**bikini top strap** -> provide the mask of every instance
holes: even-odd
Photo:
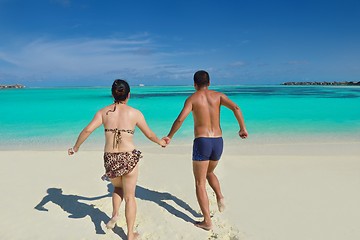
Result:
[[[106,112],[106,116],[107,114],[108,116],[109,112],[115,112],[116,110],[116,101],[114,104],[114,109],[113,110],[109,110]]]
[[[130,134],[134,134],[134,130],[117,129],[117,128],[115,129],[105,129],[105,132],[110,132],[114,133],[113,144],[113,149],[117,148],[119,144],[120,142],[121,144],[122,138],[122,134],[120,133],[125,132],[126,132]]]

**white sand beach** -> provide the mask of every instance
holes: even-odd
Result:
[[[219,213],[212,192],[208,189],[213,217],[214,230],[207,232],[193,226],[193,222],[200,219],[199,210],[195,194],[191,161],[191,145],[179,145],[175,142],[166,149],[162,149],[155,146],[139,146],[144,156],[140,164],[140,172],[136,194],[138,207],[136,229],[141,235],[141,239],[201,239],[301,240],[351,240],[360,239],[360,230],[359,226],[360,212],[359,204],[360,200],[360,142],[320,143],[253,143],[249,141],[225,141],[225,150],[216,172],[220,180],[227,207],[225,213]],[[17,239],[125,239],[126,226],[123,214],[114,230],[106,230],[105,225],[111,213],[111,200],[106,182],[99,179],[103,173],[102,151],[83,150],[70,158],[65,151],[0,151],[1,166],[0,175],[1,192],[0,207],[0,239],[8,240]]]

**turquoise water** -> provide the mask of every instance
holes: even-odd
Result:
[[[360,140],[360,87],[287,86],[215,86],[210,89],[224,92],[239,105],[243,112],[251,139],[273,141],[280,139],[319,138],[334,139],[343,138],[353,140]],[[36,88],[0,90],[0,149],[28,149],[32,148],[59,149],[73,144],[82,128],[86,126],[98,109],[112,103],[110,88]],[[192,86],[162,86],[160,87],[132,87],[130,105],[142,111],[150,127],[160,136],[166,135],[182,107],[185,99],[195,91]],[[238,125],[231,111],[223,107],[221,113],[222,128],[224,135],[227,139],[237,137]],[[192,116],[189,116],[180,130],[175,136],[178,142],[187,141],[193,137]],[[94,132],[87,141],[87,146],[97,146],[101,150],[103,139],[103,131],[102,127]],[[138,129],[135,136],[138,142],[146,141]]]

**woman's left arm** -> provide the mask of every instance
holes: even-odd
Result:
[[[139,110],[137,113],[137,122],[136,124],[137,126],[148,139],[164,147],[166,146],[166,144],[165,140],[161,139],[158,138],[155,133],[151,130],[147,124],[145,119],[143,115]]]

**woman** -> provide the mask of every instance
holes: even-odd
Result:
[[[112,95],[114,98],[114,103],[99,110],[95,115],[93,119],[82,131],[79,135],[77,140],[74,146],[68,150],[68,154],[71,155],[78,151],[81,145],[93,131],[101,125],[104,125],[105,131],[104,164],[106,172],[102,178],[109,178],[114,187],[114,191],[112,196],[113,210],[112,217],[105,227],[110,229],[114,228],[118,217],[120,204],[124,198],[125,202],[125,214],[127,226],[127,235],[129,240],[135,239],[139,235],[134,232],[134,227],[136,212],[135,191],[138,174],[138,162],[141,157],[141,152],[135,148],[133,141],[135,126],[139,128],[148,139],[164,147],[166,146],[165,141],[158,138],[148,126],[142,113],[138,110],[127,105],[130,95],[130,88],[128,83],[124,80],[116,79],[112,86]]]

